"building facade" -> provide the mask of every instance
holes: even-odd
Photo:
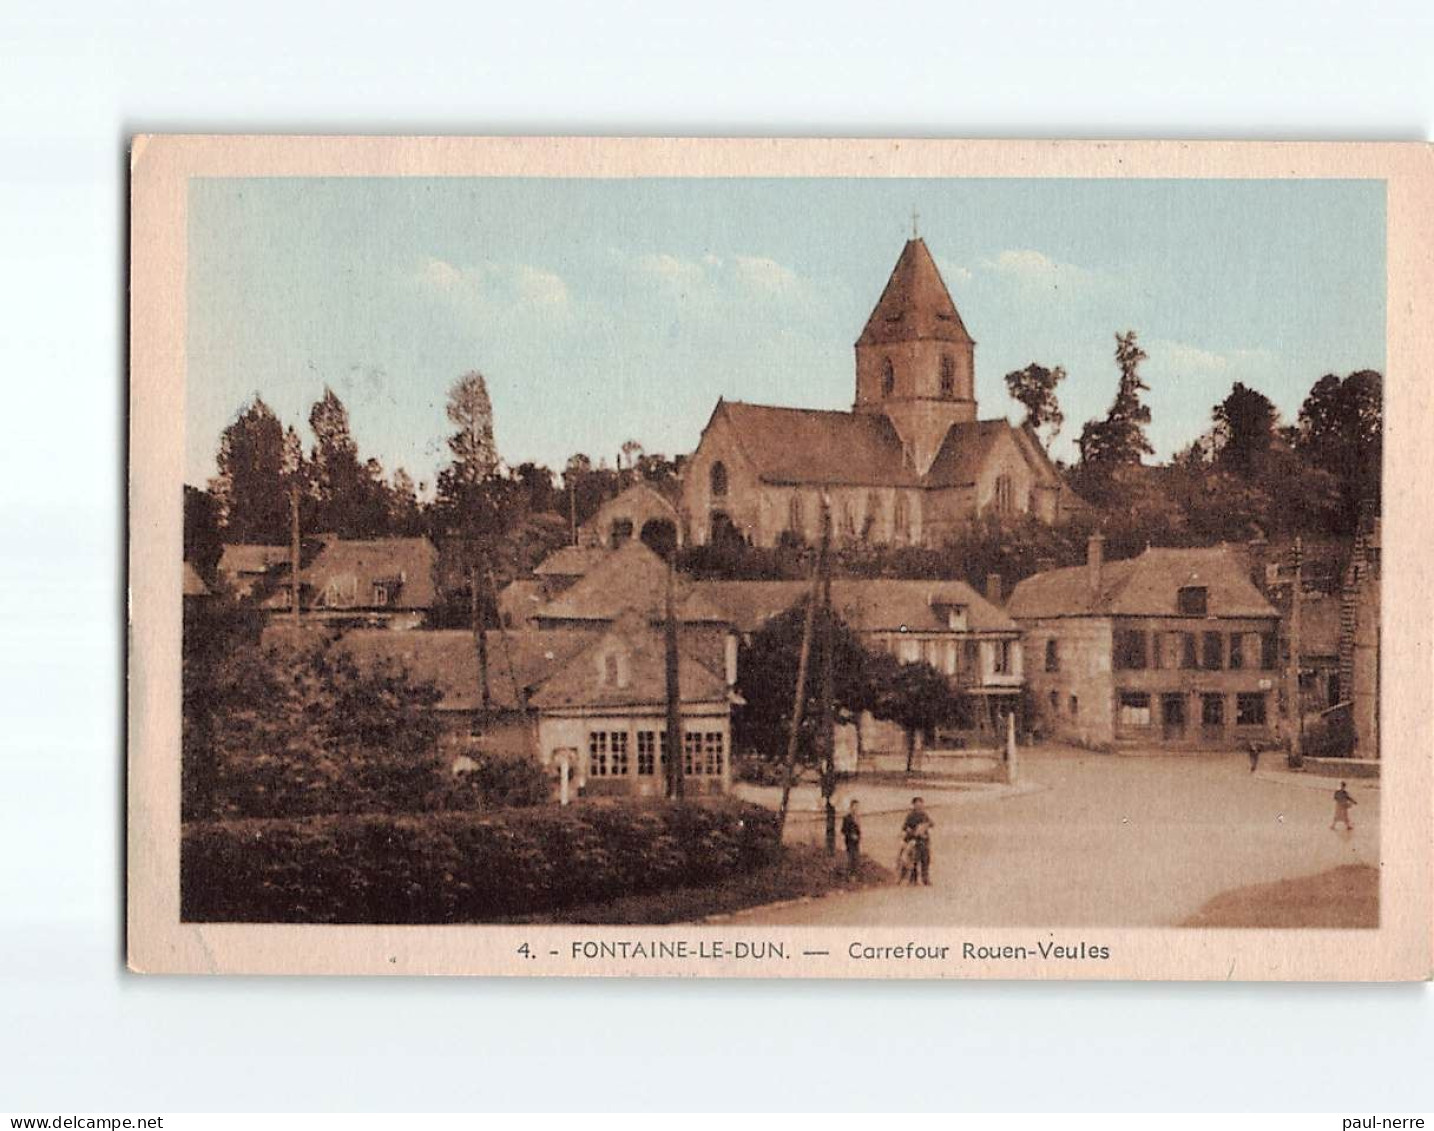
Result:
[[[1032,515],[1052,524],[1085,505],[1067,489],[1034,433],[1001,419],[978,421],[974,387],[974,344],[923,240],[909,240],[856,345],[855,401],[851,412],[807,410],[720,400],[683,474],[681,510],[688,543],[700,545],[732,538],[767,547],[789,537],[811,542],[818,537],[822,499],[830,499],[837,542],[938,546],[974,517]]]
[[[1206,549],[1151,549],[1131,560],[1105,562],[1099,535],[1091,538],[1087,565],[1038,573],[1017,585],[1007,610],[1025,633],[1026,671],[1037,727],[1043,735],[1090,746],[1132,745],[1164,748],[1221,749],[1276,739],[1281,670],[1278,614],[1251,581],[1241,552],[1224,546]]]

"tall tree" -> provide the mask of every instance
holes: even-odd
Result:
[[[1148,356],[1138,345],[1136,331],[1117,334],[1115,356],[1121,374],[1116,396],[1104,419],[1086,423],[1078,441],[1082,464],[1093,467],[1114,467],[1139,464],[1143,456],[1154,453],[1144,429],[1151,419],[1150,409],[1142,402],[1140,394],[1149,390],[1139,372],[1139,366]]]
[[[1067,375],[1063,367],[1048,368],[1033,362],[1025,368],[1006,373],[1005,380],[1010,396],[1025,408],[1026,414],[1023,425],[1039,432],[1046,428],[1045,442],[1049,444],[1060,432],[1064,419],[1055,390]]]
[[[1380,508],[1381,492],[1383,403],[1381,374],[1363,369],[1342,379],[1330,373],[1315,383],[1299,412],[1296,450],[1309,465],[1333,476],[1337,483],[1341,501],[1335,523],[1341,533],[1353,533],[1363,519]]]
[[[350,430],[348,411],[334,391],[326,385],[322,396],[311,409],[309,423],[315,439],[310,462],[310,484],[315,505],[313,521],[320,531],[337,533],[341,536],[352,537],[371,533],[371,501],[370,474],[359,461],[358,449]]]
[[[284,430],[278,418],[257,393],[222,433],[217,459],[218,474],[210,486],[221,510],[225,541],[239,543],[284,543],[287,539],[289,512],[286,472],[286,451]]]
[[[1217,466],[1224,470],[1247,477],[1256,472],[1275,441],[1278,422],[1278,413],[1273,403],[1264,395],[1236,381],[1229,395],[1212,409]]]
[[[183,557],[208,584],[213,584],[223,547],[220,526],[220,508],[218,502],[210,492],[186,485],[183,490]]]
[[[470,487],[491,477],[498,470],[499,460],[494,435],[492,406],[483,375],[475,369],[460,377],[448,391],[447,418],[457,429],[448,439],[448,445],[453,456],[453,477],[462,487]]]

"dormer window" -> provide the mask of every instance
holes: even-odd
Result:
[[[942,396],[949,398],[954,396],[955,384],[954,364],[950,355],[942,355],[940,362],[940,391]]]
[[[888,358],[883,360],[882,381],[882,396],[888,397],[892,395],[894,391],[895,377],[893,362]]]
[[[1187,586],[1179,588],[1177,596],[1177,608],[1179,615],[1203,617],[1208,614],[1208,588],[1203,586]]]

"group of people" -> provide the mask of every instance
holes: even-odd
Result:
[[[918,796],[912,798],[911,807],[902,824],[902,846],[897,860],[898,882],[930,886],[931,843],[930,838],[934,823],[925,808],[924,798]],[[848,860],[848,876],[854,879],[858,876],[860,862],[861,830],[858,800],[853,799],[843,819],[841,829]]]

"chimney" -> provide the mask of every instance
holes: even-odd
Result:
[[[1090,536],[1088,543],[1088,551],[1087,564],[1089,589],[1093,596],[1101,591],[1102,580],[1104,537],[1098,530]]]
[[[1002,574],[992,572],[986,575],[985,589],[987,600],[997,606],[1001,606],[1003,602],[1002,585]]]

